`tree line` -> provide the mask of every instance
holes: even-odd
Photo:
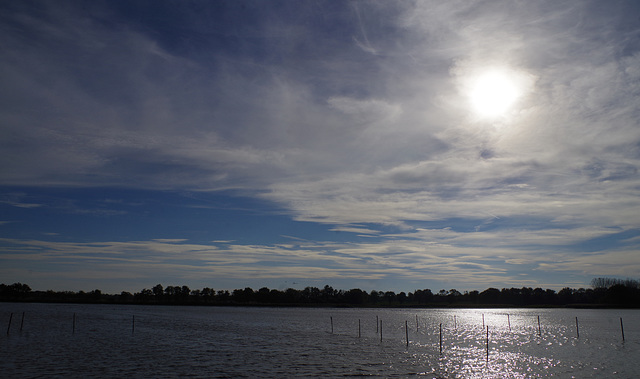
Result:
[[[89,292],[79,291],[33,291],[27,284],[15,283],[10,285],[0,284],[0,301],[51,302],[130,304],[225,305],[323,306],[400,307],[449,307],[504,306],[524,307],[531,306],[588,306],[629,307],[640,308],[640,282],[632,279],[594,278],[591,283],[591,288],[572,289],[567,287],[557,292],[550,289],[524,287],[520,288],[489,288],[481,292],[475,291],[441,290],[435,293],[428,289],[420,289],[413,292],[373,291],[367,292],[360,289],[338,290],[328,285],[321,289],[316,287],[307,287],[301,290],[290,288],[283,290],[271,289],[264,287],[257,290],[248,287],[231,291],[225,290],[216,290],[207,287],[193,290],[186,286],[164,286],[160,284],[133,294],[125,291],[118,294],[105,294],[97,289]]]

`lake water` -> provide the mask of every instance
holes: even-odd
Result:
[[[162,378],[185,377],[333,377],[356,376],[391,377],[423,376],[431,378],[534,378],[538,377],[581,378],[640,378],[640,310],[516,309],[373,309],[210,307],[0,303],[0,376],[10,378],[45,377],[145,377]],[[619,323],[622,316],[624,324],[624,343]],[[442,324],[442,354],[440,350],[440,324]],[[382,322],[382,339],[376,318]],[[486,325],[489,329],[488,358]],[[11,312],[14,317],[8,329]]]

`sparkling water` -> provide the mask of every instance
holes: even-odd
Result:
[[[578,378],[599,377],[640,378],[640,310],[524,309],[382,309],[152,306],[0,303],[0,320],[4,328],[0,336],[0,377],[16,378],[52,376],[65,377],[292,377],[298,376],[325,377],[361,376],[388,377],[423,376],[437,378],[530,378],[543,377]],[[624,325],[624,342],[620,321],[622,317]]]

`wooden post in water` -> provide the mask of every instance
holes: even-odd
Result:
[[[538,335],[541,336],[541,331],[540,320],[540,316],[537,316],[538,326]]]
[[[487,324],[486,329],[486,360],[488,363],[489,357],[489,328]]]
[[[9,335],[10,331],[11,324],[13,316],[13,312],[11,312],[10,317],[8,324],[7,331],[7,335]]]
[[[409,346],[408,331],[408,321],[405,321],[405,332],[406,340],[406,344],[407,348]]]
[[[483,329],[485,328],[485,318],[483,313],[482,315],[482,319]]]
[[[419,330],[419,326],[418,317],[416,314],[415,318],[416,316],[416,332],[417,334]]]
[[[20,332],[22,332],[23,328],[24,320],[25,312],[23,311],[21,319]]]
[[[511,331],[510,319],[510,315],[508,314],[507,313],[508,323],[509,331]]]
[[[361,336],[361,321],[362,320],[358,319],[358,338],[362,337]]]
[[[376,316],[376,334],[380,333],[379,332],[379,320],[377,314]]]
[[[135,330],[135,315],[132,315],[132,335],[134,334]]]
[[[457,329],[457,322],[456,315],[454,315],[454,329],[458,330]]]
[[[622,316],[621,318],[620,316],[620,322],[622,338],[623,342],[625,341],[624,331],[623,322]]]
[[[442,323],[440,323],[439,326],[439,344],[440,354],[442,354]]]
[[[575,317],[576,325],[576,330],[577,338],[579,338],[579,330],[578,317]]]
[[[334,333],[333,320],[332,316],[330,316],[331,330],[332,335]]]
[[[382,338],[383,334],[382,332],[383,326],[382,320],[380,320],[380,326],[379,324],[380,328],[379,326],[380,332],[380,342],[382,342]]]
[[[76,313],[74,312],[73,316],[72,333],[75,334],[75,330],[76,318]]]

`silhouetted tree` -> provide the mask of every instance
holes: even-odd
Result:
[[[481,303],[486,304],[498,304],[500,301],[500,292],[498,289],[494,288],[489,288],[479,294],[479,299]]]
[[[179,288],[178,294],[178,298],[181,303],[185,303],[188,302],[191,291],[189,287],[185,285],[183,285],[183,286]]]
[[[382,295],[379,291],[373,290],[369,293],[369,301],[374,304],[378,303],[380,300],[382,296]]]
[[[320,301],[321,297],[321,290],[316,287],[307,287],[302,290],[301,295],[302,301],[306,303],[317,303]]]
[[[326,303],[332,302],[335,295],[335,290],[331,287],[332,286],[326,285],[325,286],[321,291],[321,296],[322,300]]]
[[[144,303],[148,303],[154,295],[153,291],[149,289],[144,288],[141,292],[134,294],[134,298],[137,302]]]
[[[158,284],[152,288],[153,294],[156,298],[157,299],[161,299],[164,293],[164,290],[162,285],[160,284]]]
[[[447,295],[447,299],[449,303],[453,303],[458,302],[460,298],[462,295],[459,291],[455,289],[452,289],[448,291]]]
[[[344,293],[343,297],[344,301],[345,302],[349,304],[365,304],[368,298],[368,294],[360,289],[352,289]]]
[[[390,304],[396,301],[396,295],[394,291],[386,291],[384,294],[384,298],[388,304]]]
[[[421,290],[416,290],[414,293],[414,300],[419,304],[427,304],[432,302],[434,296],[431,290],[429,289],[425,289]]]
[[[125,303],[129,303],[133,302],[134,298],[134,297],[130,292],[122,291],[117,300],[119,302]]]
[[[4,298],[8,300],[14,300],[14,301],[26,299],[31,293],[31,289],[28,285],[17,282],[10,285],[0,284],[0,297]]]
[[[173,299],[176,294],[176,288],[173,286],[167,286],[164,290],[164,296],[170,300],[174,300]]]
[[[567,287],[565,287],[558,292],[558,298],[560,303],[565,305],[568,304],[574,303],[574,294],[575,290]]]
[[[230,300],[231,296],[231,295],[228,290],[219,290],[217,293],[217,298],[222,302],[227,302]]]
[[[301,301],[301,292],[292,288],[287,288],[283,295],[283,299],[285,303],[293,304],[298,303]]]
[[[215,291],[212,289],[208,287],[206,287],[201,290],[200,295],[205,303],[211,302],[215,296]]]

